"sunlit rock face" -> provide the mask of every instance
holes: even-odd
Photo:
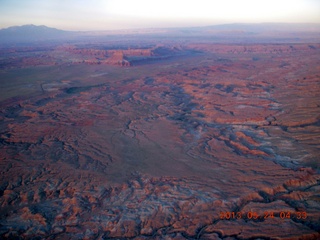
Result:
[[[7,239],[196,239],[319,239],[320,224],[319,174],[320,140],[320,44],[251,44],[244,45],[196,44],[167,45],[133,49],[125,48],[118,50],[93,50],[93,46],[73,48],[62,46],[43,50],[40,56],[34,47],[28,52],[3,50],[8,58],[2,62],[0,77],[4,82],[1,96],[0,129],[0,178],[0,238]]]

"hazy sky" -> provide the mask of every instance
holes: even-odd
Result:
[[[202,26],[229,23],[289,22],[312,23],[320,23],[320,0],[0,0],[0,28],[10,27],[9,26],[29,24],[42,25],[68,30],[101,30],[154,27]]]

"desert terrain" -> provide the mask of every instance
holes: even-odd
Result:
[[[129,44],[123,36],[91,42],[73,40],[67,43],[56,42],[34,45],[7,45],[0,49],[0,79],[1,83],[0,106],[0,238],[5,239],[249,239],[320,239],[320,44],[312,41],[288,43],[256,40],[249,43],[226,43],[191,39],[187,40],[148,36],[144,38],[132,38]]]

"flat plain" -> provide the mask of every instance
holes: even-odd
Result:
[[[43,46],[1,48],[0,71],[1,87],[0,136],[0,238],[17,239],[255,239],[320,239],[320,162],[320,43],[216,43],[197,41],[161,40],[133,41],[130,45],[125,41],[102,43],[55,44]]]

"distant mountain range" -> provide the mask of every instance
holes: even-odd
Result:
[[[0,30],[0,42],[9,42],[13,43],[22,42],[39,42],[51,40],[57,40],[61,39],[75,35],[76,32],[60,30],[55,28],[51,28],[43,25],[39,26],[34,25],[30,24],[31,25],[15,26],[3,29]]]
[[[41,26],[31,25],[15,26],[3,29],[0,30],[0,43],[24,43],[22,42],[32,43],[48,41],[61,41],[78,37],[94,37],[101,36],[130,34],[131,35],[137,35],[141,34],[146,35],[150,35],[154,34],[158,36],[164,35],[181,37],[196,36],[214,37],[215,36],[224,38],[257,37],[273,37],[277,38],[282,37],[296,38],[299,34],[299,37],[306,37],[306,33],[310,38],[320,39],[320,24],[304,24],[282,23],[263,23],[259,24],[229,24],[200,27],[181,28],[143,29],[116,30],[110,31],[94,31],[90,32],[86,31],[79,31],[77,32],[60,30],[42,25]]]
[[[32,24],[28,24],[30,25],[16,26],[14,26],[0,30],[1,33],[6,34],[33,34],[37,35],[42,34],[44,33],[53,35],[54,34],[61,34],[66,32],[66,31],[48,27],[44,25],[37,26]]]

